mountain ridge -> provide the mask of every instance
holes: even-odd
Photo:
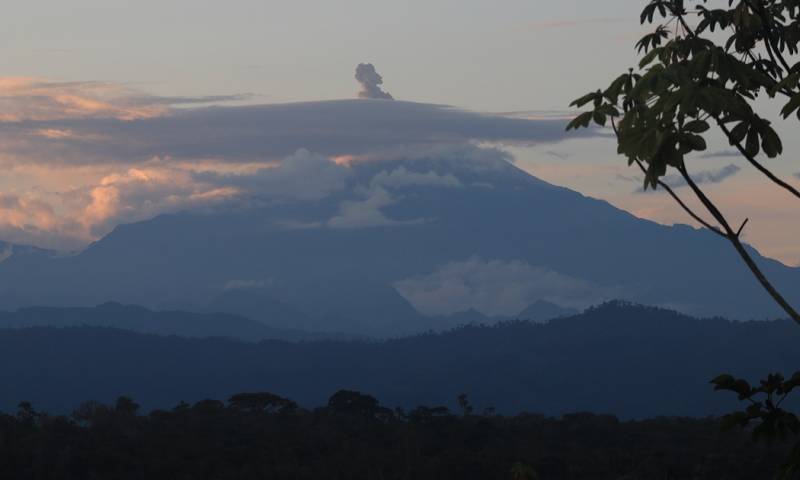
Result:
[[[355,164],[347,168],[346,186],[320,198],[252,202],[251,207],[207,213],[177,213],[122,226],[77,255],[65,258],[13,257],[0,264],[0,308],[12,309],[32,305],[88,306],[113,301],[159,309],[203,311],[232,284],[263,284],[258,291],[303,313],[303,329],[374,335],[403,335],[428,329],[421,316],[451,315],[472,308],[489,317],[511,317],[539,299],[577,310],[613,298],[627,298],[643,304],[664,305],[698,316],[720,315],[735,319],[774,318],[782,315],[734,253],[708,232],[681,225],[670,227],[643,220],[602,201],[542,181],[511,165],[505,157],[483,158],[484,152],[461,151]],[[790,299],[800,299],[800,270],[756,255],[766,273]]]
[[[168,408],[180,402],[225,397],[244,391],[267,391],[295,399],[305,406],[323,405],[331,391],[341,388],[369,392],[389,406],[450,405],[463,392],[479,407],[493,406],[503,413],[526,411],[552,415],[581,411],[615,414],[623,418],[666,416],[701,416],[726,413],[737,407],[736,398],[713,390],[710,379],[724,372],[755,381],[776,370],[788,375],[800,364],[800,353],[795,347],[800,338],[800,330],[790,320],[735,322],[719,318],[695,319],[670,310],[615,302],[543,324],[513,320],[492,326],[465,326],[448,331],[380,341],[319,341],[294,343],[272,340],[250,343],[218,338],[196,339],[157,336],[96,327],[0,329],[0,373],[7,387],[0,391],[0,410],[11,410],[22,399],[53,412],[68,409],[87,399],[109,402],[122,395],[131,396],[147,408]]]

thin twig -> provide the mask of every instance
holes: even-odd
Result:
[[[742,236],[741,235],[744,229],[748,223],[749,222],[749,218],[746,218],[736,233],[736,237],[738,238]]]

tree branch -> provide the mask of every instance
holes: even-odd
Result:
[[[712,225],[697,214],[677,195],[671,187],[659,179],[657,182],[659,187],[663,188],[682,208],[685,211],[694,219],[706,228],[716,234],[724,238],[728,238],[719,228]],[[647,175],[647,170],[640,160],[636,159],[635,161],[645,175]]]
[[[701,202],[709,212],[720,224],[725,232],[725,236],[732,244],[737,252],[762,286],[790,317],[790,318],[800,325],[800,315],[772,284],[763,273],[750,254],[740,240],[739,235],[733,231],[729,223],[722,213],[697,185],[693,180],[686,169],[685,165],[681,165],[678,169],[687,183]]]
[[[787,75],[791,73],[792,69],[780,51],[774,43],[774,39],[772,29],[774,28],[773,19],[761,4],[757,7],[752,4],[750,0],[744,0],[747,4],[761,19],[766,28],[765,34],[765,43],[770,56],[777,65],[781,64],[786,71]],[[780,64],[775,61],[775,55],[780,60]]]
[[[778,177],[765,167],[746,151],[740,142],[733,142],[731,132],[719,118],[715,117],[715,119],[718,125],[728,138],[730,142],[748,161],[752,165],[775,183],[788,191],[797,198],[800,198],[800,190],[799,190]]]
[[[677,195],[671,187],[659,179],[657,182],[658,186],[664,189],[679,205],[683,210],[699,223],[712,232],[725,238],[728,238],[719,228],[712,225],[697,214]],[[647,175],[647,169],[639,159],[634,159],[635,162],[639,167],[645,176]],[[614,118],[611,118],[611,126],[618,140],[619,140],[619,133]]]

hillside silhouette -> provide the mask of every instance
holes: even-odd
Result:
[[[615,302],[543,324],[508,322],[492,326],[467,326],[450,331],[382,341],[244,342],[216,338],[194,339],[148,335],[108,328],[83,327],[0,330],[0,375],[6,382],[0,393],[0,409],[10,411],[23,399],[49,411],[66,412],[84,399],[110,402],[123,394],[137,399],[145,409],[168,407],[182,401],[192,402],[207,398],[224,398],[241,391],[269,391],[292,398],[306,408],[323,405],[331,391],[344,388],[372,393],[385,405],[408,407],[437,404],[452,406],[457,394],[467,393],[477,408],[493,407],[504,414],[526,411],[555,415],[580,411],[614,414],[626,419],[666,415],[701,416],[726,413],[736,407],[736,399],[712,391],[708,381],[723,372],[755,380],[773,371],[793,372],[800,361],[800,333],[790,321],[733,322],[722,319],[697,319],[666,310]]]

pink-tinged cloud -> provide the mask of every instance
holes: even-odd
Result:
[[[167,107],[158,105],[137,105],[136,99],[138,95],[135,91],[118,85],[93,82],[72,82],[68,83],[50,82],[34,78],[14,77],[0,78],[0,122],[43,121],[89,118],[112,118],[122,120],[131,120],[156,117],[166,113]]]
[[[56,82],[30,77],[0,77],[0,122],[47,121],[57,121],[81,119],[113,119],[127,121],[156,118],[168,114],[175,105],[210,104],[244,100],[249,97],[245,95],[215,96],[211,97],[162,97],[150,95],[120,84],[104,82]],[[53,129],[42,129],[44,136],[57,131]],[[51,136],[48,138],[63,138]]]

